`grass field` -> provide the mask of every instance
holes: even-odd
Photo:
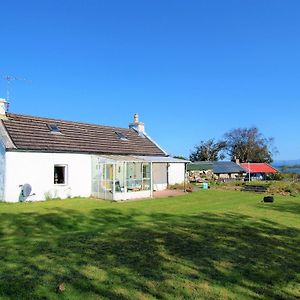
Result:
[[[275,203],[261,203],[262,196],[250,193],[228,191],[206,190],[178,197],[122,203],[112,203],[90,199],[55,200],[39,203],[0,204],[0,299],[7,299],[240,299],[300,299],[300,197],[275,197]],[[65,290],[59,293],[55,289],[62,282]]]

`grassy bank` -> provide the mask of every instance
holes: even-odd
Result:
[[[84,199],[59,200],[37,203],[0,204],[0,295],[1,299],[153,299],[293,299],[300,296],[300,197],[276,197],[274,204],[265,204],[261,202],[261,195],[248,193],[212,190],[207,190],[178,197],[123,203],[111,203],[98,200]],[[59,294],[55,289],[62,282],[65,290]]]
[[[231,182],[224,182],[226,183],[214,182],[210,183],[210,186],[216,189],[225,190],[242,190],[245,185],[260,185],[264,186],[264,185],[268,187],[267,192],[268,193],[277,195],[290,196],[296,196],[300,195],[300,183],[299,181],[295,182],[291,181],[253,181],[249,182],[245,181],[233,181]]]

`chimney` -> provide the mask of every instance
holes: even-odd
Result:
[[[4,119],[8,118],[6,117],[6,113],[8,109],[8,103],[4,98],[0,98],[0,119]]]
[[[137,113],[135,113],[134,116],[134,122],[129,124],[129,128],[132,129],[133,129],[139,133],[140,133],[144,134],[145,132],[145,128],[144,123],[140,122],[139,121],[139,117]]]

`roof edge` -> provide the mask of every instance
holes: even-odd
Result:
[[[46,117],[37,116],[22,114],[11,113],[7,113],[8,120],[7,118],[6,121],[9,121],[9,117],[12,116],[18,117],[31,118],[38,119],[42,121],[47,121],[51,122],[55,121],[69,123],[81,125],[86,125],[98,127],[99,126],[109,128],[119,129],[126,130],[132,130],[130,129],[125,127],[121,127],[109,125],[104,125],[96,123],[92,123],[75,121],[62,119]]]
[[[97,155],[114,155],[133,156],[149,156],[162,157],[162,155],[160,154],[145,154],[143,155],[139,153],[116,153],[98,152],[86,151],[66,150],[50,150],[30,149],[22,149],[18,148],[14,147],[16,148],[10,148],[6,149],[8,153],[9,152],[17,152],[44,153],[55,153],[74,154],[78,154]],[[164,157],[168,157],[167,155]]]
[[[17,148],[9,134],[3,122],[3,120],[0,120],[0,140],[4,146],[6,150],[11,149],[17,149]]]
[[[165,150],[156,142],[145,132],[143,133],[146,137],[147,138],[157,147],[167,156],[169,156],[168,152]]]

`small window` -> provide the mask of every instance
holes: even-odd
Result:
[[[54,184],[66,184],[66,166],[59,165],[55,165],[54,168]]]
[[[120,140],[127,141],[128,139],[127,138],[123,133],[119,132],[115,132],[115,133]]]
[[[61,133],[59,127],[55,124],[47,124],[48,127],[52,134],[53,133]]]

